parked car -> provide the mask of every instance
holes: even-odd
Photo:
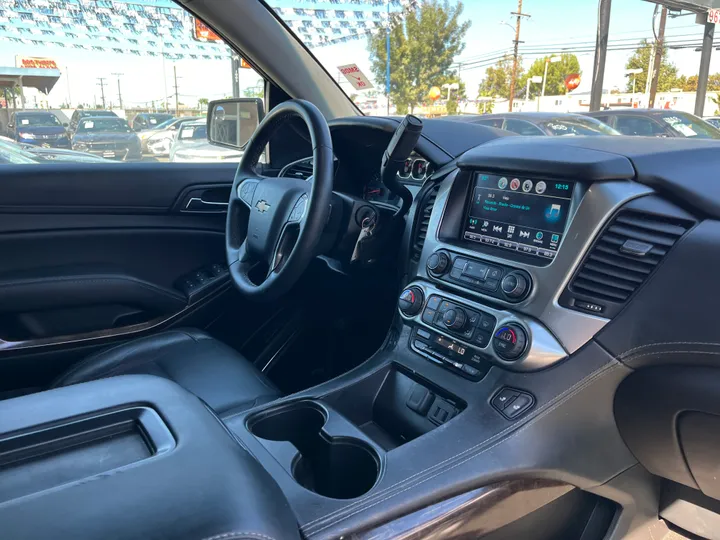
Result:
[[[143,131],[138,134],[142,144],[143,153],[149,152],[155,155],[162,155],[167,156],[174,140],[180,127],[188,122],[194,122],[200,120],[204,121],[204,117],[182,117],[180,118],[173,118],[162,123],[155,128]],[[148,147],[153,146],[152,150]]]
[[[720,116],[713,116],[709,117],[704,117],[703,120],[704,120],[712,125],[717,128],[720,129]]]
[[[565,136],[586,135],[590,136],[611,135],[621,135],[617,131],[599,121],[588,118],[580,114],[569,113],[519,112],[517,113],[453,116],[448,118],[455,121],[468,122],[501,129],[525,136]]]
[[[131,126],[134,131],[138,132],[153,128],[175,117],[171,114],[165,113],[139,113],[132,120]]]
[[[701,118],[686,112],[661,109],[629,109],[625,110],[612,110],[584,113],[589,117],[594,118],[609,125],[624,135],[633,136],[668,137],[681,137],[703,139],[720,139],[720,130]]]
[[[23,144],[19,144],[8,138],[4,137],[0,137],[0,151],[2,155],[0,162],[21,164],[33,162],[37,163],[50,162],[103,162],[108,163],[108,160],[86,153],[66,149],[52,148],[45,148]]]
[[[47,111],[19,111],[11,114],[7,128],[7,136],[17,142],[45,147],[57,147],[70,148],[70,142],[67,131],[68,123],[63,124],[54,113]]]
[[[70,134],[74,133],[80,120],[84,118],[93,117],[106,116],[119,118],[115,112],[108,110],[76,109],[72,116],[69,124],[68,131]]]
[[[196,121],[183,125],[170,150],[170,162],[208,162],[212,161],[239,162],[243,155],[243,151],[216,146],[209,143],[207,139],[207,129],[205,121]]]
[[[82,118],[72,138],[72,149],[89,153],[106,158],[124,161],[142,159],[140,139],[124,119],[104,116]]]

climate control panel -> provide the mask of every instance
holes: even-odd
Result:
[[[527,298],[531,291],[531,277],[527,272],[494,263],[490,264],[483,261],[453,254],[445,250],[438,250],[429,256],[426,262],[426,268],[429,275],[439,280],[453,283],[510,302],[519,302]]]
[[[404,321],[413,328],[409,345],[413,351],[467,378],[479,381],[492,363],[514,371],[531,371],[545,368],[566,357],[567,353],[547,329],[537,322],[519,315],[473,302],[423,281],[417,281],[409,285],[401,294],[397,305]]]
[[[481,349],[488,346],[497,321],[493,315],[468,308],[439,295],[430,295],[422,315],[422,321],[431,326],[443,330],[456,337]]]

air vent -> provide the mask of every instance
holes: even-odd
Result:
[[[637,289],[643,284],[679,238],[692,226],[692,222],[676,218],[634,210],[622,210],[610,223],[595,242],[569,286],[570,298],[565,295],[562,303],[579,310],[592,312],[608,316],[615,314]]]
[[[302,179],[306,179],[313,175],[313,158],[306,158],[288,165],[282,170],[280,176],[283,177],[288,177]]]
[[[426,239],[432,210],[439,190],[439,184],[431,188],[424,196],[419,214],[415,235],[412,246],[411,259],[415,263],[419,262],[421,253]]]

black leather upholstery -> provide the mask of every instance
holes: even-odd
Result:
[[[127,374],[148,374],[163,377],[174,381],[203,400],[219,415],[238,412],[276,399],[282,395],[253,365],[232,348],[196,329],[182,329],[169,331],[124,343],[96,353],[78,363],[54,382],[52,387],[65,386],[108,377]]]
[[[176,540],[300,540],[296,516],[278,485],[250,453],[231,436],[225,426],[199,400],[169,380],[140,375],[128,375],[55,389],[0,402],[0,439],[7,444],[1,448],[19,450],[32,458],[14,462],[8,467],[0,467],[0,537],[4,540],[96,540],[100,539],[129,540],[171,539]],[[147,416],[157,415],[159,423],[152,424],[140,413],[134,423],[148,427],[143,437],[131,430],[118,433],[116,420],[104,419],[108,412],[144,409]],[[155,444],[160,441],[166,446],[160,452]],[[136,441],[148,437],[145,445]]]

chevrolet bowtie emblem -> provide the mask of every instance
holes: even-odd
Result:
[[[270,207],[270,205],[264,200],[259,200],[255,205],[259,212],[261,213],[265,213]]]

